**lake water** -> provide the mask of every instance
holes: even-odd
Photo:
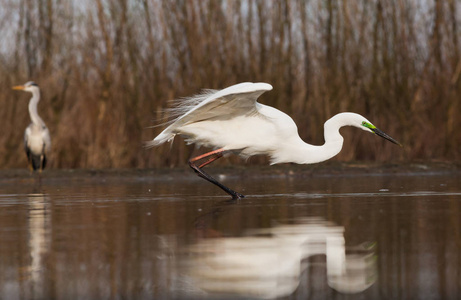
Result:
[[[46,171],[40,180],[24,171],[2,171],[0,181],[0,299],[7,299],[337,299],[461,299],[461,172],[452,169],[434,171],[422,165],[417,172],[360,168],[352,172],[346,168],[339,171],[315,169],[305,172],[286,168],[259,169],[254,167],[230,169],[209,169],[222,183],[248,196],[242,200],[232,203],[221,190],[199,178],[190,170],[132,171]]]

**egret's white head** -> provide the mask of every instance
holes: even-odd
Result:
[[[325,124],[327,127],[329,123],[332,122],[332,124],[338,128],[342,126],[353,126],[361,129],[365,131],[373,133],[385,139],[386,139],[395,144],[402,146],[401,144],[391,137],[379,129],[368,120],[364,117],[357,113],[345,112],[346,113],[341,113],[335,116],[326,122]]]
[[[401,144],[397,141],[379,129],[369,121],[363,117],[359,119],[357,125],[353,125],[360,128],[368,132],[371,132],[389,141],[402,147],[402,144]]]
[[[38,89],[39,88],[37,84],[31,80],[23,85],[15,86],[12,88],[15,90],[21,90],[29,92],[33,92],[33,91]]]

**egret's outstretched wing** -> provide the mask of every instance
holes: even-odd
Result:
[[[156,146],[165,142],[172,140],[177,133],[179,128],[188,124],[208,120],[223,120],[251,113],[255,111],[257,98],[266,91],[272,90],[272,85],[265,83],[255,83],[247,82],[234,85],[211,94],[206,97],[200,96],[196,97],[192,97],[179,104],[174,110],[182,113],[176,120],[158,135],[155,139],[148,143],[148,146]],[[198,103],[194,106],[191,106],[191,103]]]

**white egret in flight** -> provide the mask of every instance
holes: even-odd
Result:
[[[40,173],[45,168],[47,161],[46,155],[50,151],[51,141],[49,131],[44,122],[38,114],[37,109],[37,105],[40,99],[40,91],[38,85],[31,81],[30,81],[23,85],[13,87],[14,90],[21,90],[32,93],[32,98],[31,98],[28,106],[31,122],[24,132],[24,148],[27,156],[30,169],[36,171],[37,169]]]
[[[177,107],[171,109],[176,118],[154,139],[147,144],[151,146],[156,146],[168,141],[172,141],[176,135],[184,136],[187,142],[214,148],[215,150],[190,159],[188,164],[199,176],[218,186],[236,200],[245,196],[228,188],[206,173],[202,168],[229,152],[234,152],[245,158],[254,155],[269,155],[271,164],[286,163],[309,164],[325,161],[333,157],[339,153],[343,145],[343,138],[338,130],[344,126],[353,126],[378,135],[400,146],[398,142],[377,128],[368,120],[359,114],[347,112],[337,114],[324,123],[324,135],[325,143],[319,146],[307,144],[299,137],[297,126],[291,117],[281,111],[274,108],[257,102],[257,98],[263,93],[272,89],[271,84],[244,82],[218,91],[212,90],[200,95],[194,96],[178,103]]]

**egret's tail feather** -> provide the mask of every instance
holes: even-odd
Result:
[[[171,142],[174,138],[175,136],[176,135],[169,132],[167,133],[163,132],[153,139],[153,140],[146,143],[146,147],[150,148],[153,147],[158,146],[166,142]]]

